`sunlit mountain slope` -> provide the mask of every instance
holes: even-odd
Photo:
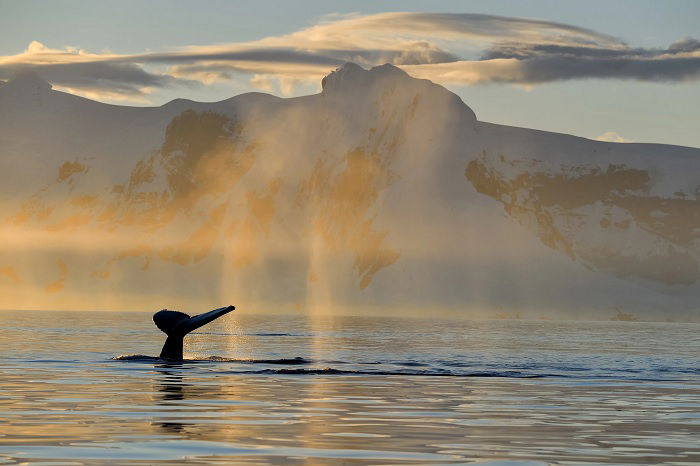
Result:
[[[602,143],[571,136],[482,123],[456,95],[428,81],[414,79],[389,64],[367,71],[350,63],[324,78],[322,93],[288,100],[254,92],[211,104],[179,100],[154,108],[112,106],[59,92],[36,76],[26,73],[0,88],[0,308],[200,309],[230,301],[248,310],[401,313],[451,312],[465,315],[498,316],[606,318],[621,310],[643,318],[696,319],[700,308],[700,150],[667,145]]]

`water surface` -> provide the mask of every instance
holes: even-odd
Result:
[[[94,464],[180,462],[232,464],[461,464],[475,462],[491,464],[700,464],[700,326],[692,324],[620,322],[583,322],[459,321],[386,318],[228,315],[186,338],[185,363],[166,363],[155,358],[164,339],[145,313],[2,312],[1,316],[3,352],[0,361],[0,463]]]

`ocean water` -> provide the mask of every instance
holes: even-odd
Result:
[[[0,464],[175,464],[470,464],[536,465],[541,464],[700,464],[700,324],[623,322],[469,321],[430,319],[308,316],[255,316],[231,313],[186,338],[184,363],[167,363],[156,358],[165,337],[152,323],[150,313],[22,312],[0,312]]]

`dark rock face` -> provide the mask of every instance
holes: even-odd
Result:
[[[592,268],[611,273],[619,277],[636,277],[672,285],[688,285],[700,280],[698,261],[700,235],[700,200],[678,192],[675,198],[666,198],[650,194],[651,178],[648,171],[612,164],[604,168],[587,166],[562,166],[557,174],[532,167],[518,171],[518,163],[501,159],[502,171],[484,153],[481,158],[469,162],[464,173],[477,191],[501,202],[507,214],[538,235],[543,244],[563,252],[572,259],[579,259]],[[625,248],[636,235],[655,236],[650,242],[638,241],[634,249]],[[623,245],[617,238],[628,243]]]

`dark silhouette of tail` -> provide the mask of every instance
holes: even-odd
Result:
[[[198,315],[192,317],[182,312],[168,310],[164,309],[154,314],[153,320],[157,327],[168,336],[161,351],[160,358],[168,360],[181,361],[183,358],[183,346],[184,336],[194,330],[203,326],[235,309],[231,304],[230,306],[220,308]]]

